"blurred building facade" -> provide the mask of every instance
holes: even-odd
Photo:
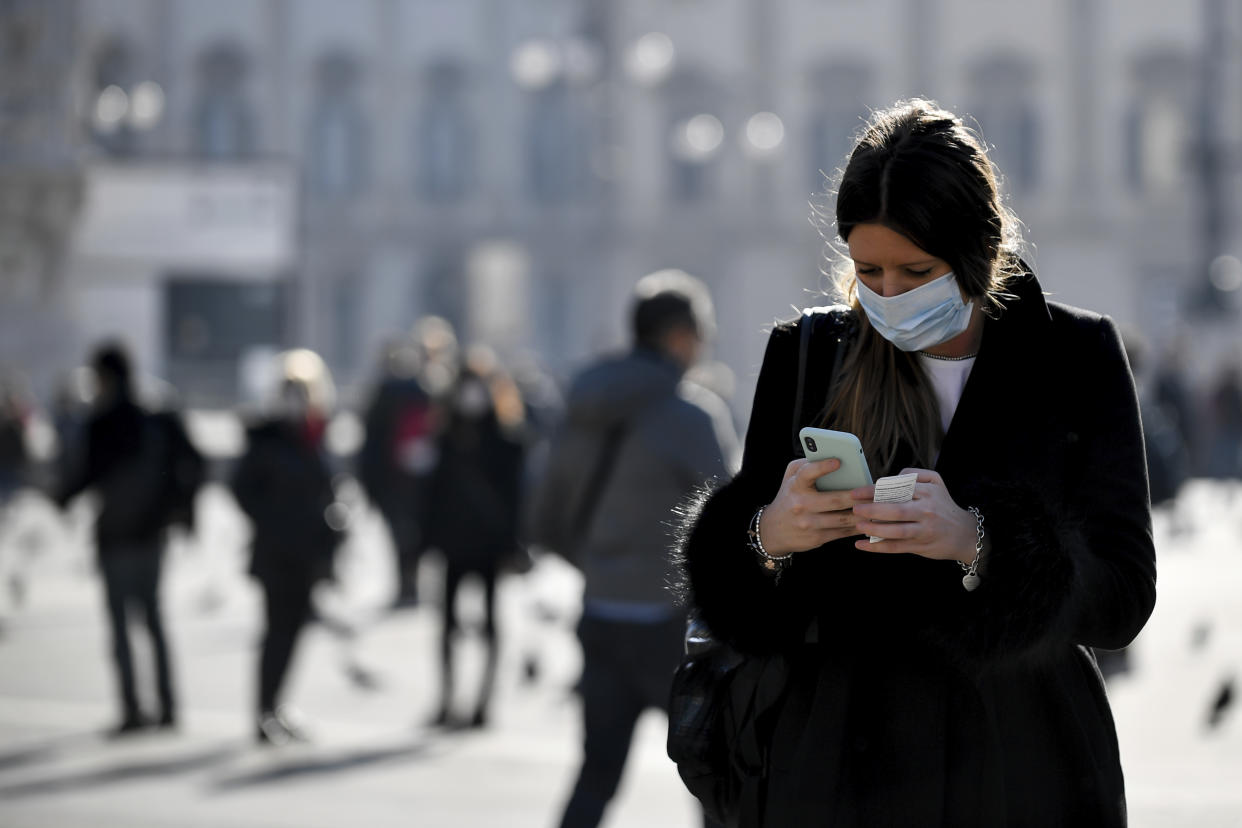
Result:
[[[205,404],[231,402],[248,353],[296,344],[322,352],[347,390],[369,379],[380,342],[424,313],[438,313],[510,355],[529,351],[557,374],[623,339],[625,296],[638,275],[679,266],[706,279],[716,294],[723,337],[715,353],[739,375],[738,409],[746,409],[767,326],[822,285],[823,248],[809,222],[809,203],[843,159],[868,109],[922,94],[977,119],[1035,247],[1032,260],[1049,292],[1138,326],[1158,345],[1192,329],[1206,375],[1238,342],[1242,241],[1236,193],[1242,191],[1242,0],[1201,0],[1170,8],[1157,0],[1061,0],[1045,3],[930,0],[221,0],[8,0],[0,4],[7,72],[0,76],[0,175],[57,196],[21,197],[6,182],[0,246],[6,353],[33,360],[19,327],[63,339],[65,359],[110,330],[128,335],[144,363]],[[41,258],[13,239],[16,214],[46,224]],[[44,113],[45,126],[19,135],[24,101]]]

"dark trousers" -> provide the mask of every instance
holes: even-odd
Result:
[[[448,718],[454,693],[453,650],[453,640],[461,630],[455,610],[457,594],[465,577],[473,573],[481,578],[485,594],[485,612],[483,633],[487,652],[486,662],[474,714],[479,720],[486,716],[494,689],[498,656],[498,639],[496,623],[496,588],[498,573],[494,566],[464,566],[449,555],[446,568],[444,600],[442,606],[441,655],[441,718]]]
[[[273,579],[261,580],[265,595],[265,614],[266,626],[260,656],[258,705],[260,714],[272,712],[276,709],[278,696],[287,674],[297,640],[310,615],[311,589],[309,584],[300,579],[295,582]]]
[[[628,754],[635,725],[641,713],[650,707],[667,711],[669,692],[673,674],[682,657],[685,621],[680,615],[658,623],[638,623],[607,620],[584,615],[577,628],[585,662],[579,688],[582,700],[584,749],[581,769],[561,822],[561,828],[593,828],[599,824],[607,805],[616,793]]]
[[[140,718],[141,712],[135,681],[133,661],[128,630],[129,613],[137,614],[147,628],[151,641],[155,664],[157,691],[163,718],[171,719],[175,714],[169,654],[159,606],[158,589],[161,571],[162,545],[160,541],[110,546],[101,551],[100,564],[103,576],[113,647],[112,651],[122,704],[122,715],[127,722]]]

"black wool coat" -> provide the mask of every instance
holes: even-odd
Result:
[[[981,349],[935,463],[957,505],[979,507],[992,543],[980,587],[967,593],[956,562],[861,552],[847,538],[798,555],[778,583],[761,570],[746,543],[747,523],[757,508],[773,500],[794,450],[790,424],[815,425],[825,400],[845,307],[822,316],[810,344],[803,410],[794,418],[799,336],[797,324],[778,325],[771,334],[757,386],[741,471],[690,512],[679,549],[692,602],[713,633],[748,653],[784,653],[793,665],[768,748],[769,766],[755,812],[743,814],[742,825],[793,826],[1122,826],[1126,821],[1123,778],[1115,729],[1099,672],[1089,648],[1123,648],[1138,634],[1155,605],[1155,570],[1142,435],[1134,386],[1116,328],[1107,317],[1046,301],[1033,274],[1014,283],[998,317],[986,319]],[[896,474],[904,463],[873,474]]]
[[[247,447],[231,476],[230,487],[240,507],[252,523],[253,531],[250,573],[263,583],[284,585],[292,589],[309,590],[316,581],[331,576],[334,555],[342,534],[328,523],[326,515],[335,498],[331,469],[323,449],[309,438],[301,427],[280,419],[272,419],[255,423],[248,429]]]

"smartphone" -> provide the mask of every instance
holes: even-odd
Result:
[[[820,491],[835,491],[848,490],[872,484],[873,480],[859,439],[851,433],[812,427],[803,427],[798,434],[807,459],[814,461],[835,458],[841,460],[841,468],[820,477],[815,482],[815,487]]]

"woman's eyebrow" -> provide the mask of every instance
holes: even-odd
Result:
[[[914,261],[896,265],[896,267],[912,267],[922,265],[927,265],[934,264],[938,261],[934,258],[928,258],[930,259]],[[855,258],[852,260],[858,265],[862,265],[872,267],[878,267],[873,263]]]

